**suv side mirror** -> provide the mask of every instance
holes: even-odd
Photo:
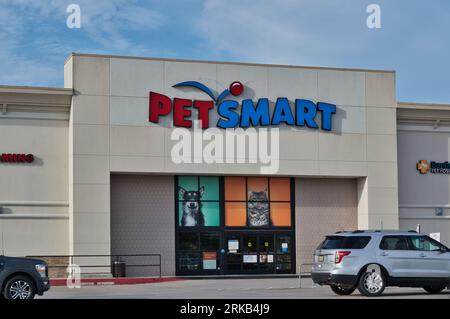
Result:
[[[445,246],[440,246],[440,251],[441,253],[445,253],[449,251],[448,250]]]

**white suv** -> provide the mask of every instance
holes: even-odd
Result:
[[[386,286],[413,287],[421,287],[430,293],[438,293],[450,286],[450,252],[448,248],[428,236],[411,231],[358,231],[340,232],[327,236],[314,253],[314,265],[312,269],[312,278],[315,283],[322,285],[329,285],[334,292],[340,295],[349,295],[357,288],[363,294],[367,296],[378,296],[383,292]]]

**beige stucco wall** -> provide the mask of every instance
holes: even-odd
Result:
[[[72,232],[70,242],[71,251],[75,253],[110,253],[110,173],[118,172],[172,174],[260,174],[259,167],[253,164],[176,164],[171,161],[170,152],[174,142],[170,140],[171,126],[167,119],[158,124],[148,123],[148,94],[150,90],[172,96],[205,99],[204,93],[177,89],[171,86],[186,79],[200,81],[218,92],[237,79],[248,88],[243,97],[252,98],[267,97],[272,101],[278,97],[303,98],[337,104],[338,111],[333,121],[334,130],[330,132],[300,128],[280,127],[280,174],[297,177],[344,177],[357,179],[358,228],[397,228],[398,224],[395,76],[393,72],[292,67],[164,60],[81,55],[73,55],[67,60],[65,70],[65,86],[75,88],[70,126],[69,154],[73,163],[69,165],[70,220]],[[214,125],[217,118],[212,117],[210,122]]]
[[[14,256],[67,254],[69,250],[68,233],[69,229],[68,170],[68,138],[70,97],[71,92],[57,90],[10,88],[0,87],[0,104],[6,104],[5,112],[0,112],[0,153],[17,153],[34,154],[35,158],[34,162],[29,164],[20,163],[0,163],[0,206],[2,207],[0,217],[0,242],[3,237],[0,249],[3,245],[5,254]]]

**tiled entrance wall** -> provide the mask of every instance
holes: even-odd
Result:
[[[319,244],[323,239],[324,235],[331,234],[337,231],[344,230],[353,230],[358,228],[357,214],[357,196],[356,179],[319,179],[297,178],[295,183],[296,199],[296,251],[297,273],[302,263],[311,263],[314,251]],[[308,271],[308,266],[303,268]]]
[[[175,245],[174,176],[142,175],[111,175],[111,254],[145,254],[154,253],[162,255],[162,276],[175,276]],[[158,267],[127,267],[127,276],[144,276],[157,275]],[[130,264],[152,264],[158,262],[157,258],[144,257],[122,258]]]

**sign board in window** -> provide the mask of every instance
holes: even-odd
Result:
[[[217,256],[216,252],[203,252],[203,269],[216,269],[217,267]]]
[[[260,263],[273,263],[273,255],[269,254],[260,254]]]
[[[239,240],[237,239],[232,239],[228,240],[228,250],[231,252],[237,252],[239,249]]]
[[[253,255],[243,255],[243,263],[257,263],[257,255],[255,254]]]

